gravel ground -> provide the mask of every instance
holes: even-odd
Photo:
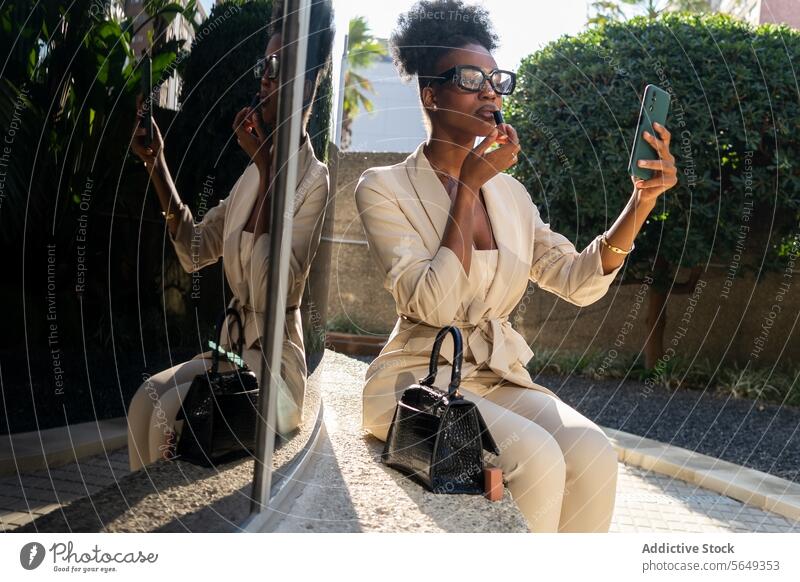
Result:
[[[539,375],[533,379],[557,393],[563,400],[600,425],[655,439],[800,482],[800,409],[729,398],[687,389],[672,393],[655,387],[647,394],[643,382],[610,380],[596,381],[585,378]],[[247,514],[253,466],[252,460],[241,460],[211,470],[178,461],[158,463],[123,478],[107,488],[15,530],[19,532],[110,531],[133,532],[166,531],[236,531]],[[374,461],[382,444],[369,435],[361,435],[349,412],[360,410],[358,384],[352,380],[356,374],[362,376],[367,357],[352,358],[327,351],[322,367],[327,367],[329,358],[336,358],[336,368],[325,369],[325,377],[339,386],[327,400],[333,416],[339,420],[338,436],[329,428],[326,454],[345,455],[349,458],[327,484],[332,487],[346,485],[342,493],[353,487],[375,488],[376,477],[368,472],[380,469],[385,477],[393,474]],[[423,522],[412,524],[414,529],[456,531],[460,526],[435,517],[442,514],[425,499],[421,488],[398,475],[380,494],[357,497],[372,500],[363,503],[350,500],[350,510],[335,517],[326,513],[295,515],[294,531],[322,530],[349,520],[353,530],[379,531],[388,524],[392,528],[407,527],[405,523],[391,521],[389,513],[379,505],[389,490],[397,499],[398,486],[414,503],[410,507],[429,507]],[[308,438],[302,435],[276,450],[276,466],[283,465]],[[307,398],[313,411],[319,404],[319,392],[310,389]],[[473,516],[476,524],[483,518],[479,511],[464,513]],[[510,531],[515,527],[512,512],[507,518]],[[501,504],[492,504],[494,510],[501,510]],[[310,431],[310,422],[302,429]]]
[[[200,467],[180,460],[159,461],[142,470],[129,474],[96,493],[75,501],[24,526],[17,528],[15,532],[221,532],[241,531],[238,526],[249,515],[254,464],[253,459],[245,458],[212,468]],[[309,439],[320,405],[319,386],[309,380],[306,396],[304,423],[291,439],[277,444],[272,463],[279,476],[273,475],[273,482],[279,477],[280,469],[293,459]]]
[[[170,462],[160,461],[149,466],[147,472],[137,471],[97,493],[73,502],[66,506],[17,529],[14,533],[31,532],[146,532],[237,531],[236,524],[245,519],[249,508],[250,485],[253,473],[253,461],[242,460],[214,469],[208,469],[176,460]]]
[[[694,390],[681,390],[671,393],[660,387],[654,387],[647,393],[644,383],[636,380],[594,380],[577,376],[566,377],[541,374],[534,377],[534,381],[554,391],[568,404],[598,424],[656,440],[745,466],[800,483],[800,407],[782,406]],[[355,357],[360,361],[369,363],[373,357]]]
[[[800,482],[800,407],[781,406],[689,389],[670,392],[655,386],[648,395],[642,382],[613,380],[598,381],[579,377],[559,377],[540,375],[533,380],[555,391],[563,400],[600,425],[657,440],[765,472],[796,482]]]

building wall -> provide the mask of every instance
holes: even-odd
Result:
[[[770,23],[784,23],[794,28],[800,29],[800,0],[721,0],[720,10],[741,18],[753,24]]]
[[[426,136],[416,82],[407,84],[401,81],[391,60],[386,58],[365,69],[357,72],[368,78],[376,92],[368,96],[375,106],[373,112],[369,113],[362,110],[353,120],[351,144],[348,151],[383,152],[412,152]]]
[[[668,303],[664,347],[669,347],[674,338],[676,352],[684,356],[708,357],[715,363],[721,360],[745,362],[754,348],[754,341],[765,333],[763,326],[768,326],[765,346],[752,364],[800,362],[800,333],[794,321],[800,309],[800,293],[793,290],[785,295],[779,317],[769,320],[770,306],[774,304],[782,273],[767,274],[757,283],[752,275],[736,279],[728,299],[719,298],[726,275],[726,265],[712,266],[703,276],[695,298],[690,295],[673,295]],[[554,349],[572,351],[616,349],[618,354],[633,354],[642,349],[646,334],[645,322],[647,295],[640,285],[619,285],[622,276],[618,276],[606,296],[594,304],[581,309],[531,285],[510,320],[532,346],[531,350]],[[328,320],[338,316],[349,319],[368,333],[389,333],[397,318],[392,297],[383,287],[383,279],[368,248],[356,210],[353,193],[359,177],[366,168],[400,162],[407,157],[406,153],[347,153],[340,158],[333,240],[323,240],[323,244],[331,245],[331,270]],[[622,331],[628,321],[633,322],[634,328],[626,334]],[[620,346],[614,344],[620,335],[624,340]],[[681,319],[688,319],[688,325],[682,324]],[[680,327],[688,328],[684,336]],[[681,273],[678,281],[686,280]]]
[[[796,29],[800,29],[800,0],[761,0],[760,5],[759,23],[784,23]]]
[[[757,24],[760,11],[761,0],[721,0],[717,9],[720,11],[725,12],[754,24]]]

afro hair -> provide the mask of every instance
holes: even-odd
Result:
[[[434,75],[440,71],[433,70],[441,57],[451,50],[471,44],[478,44],[491,51],[498,47],[498,35],[494,32],[487,10],[479,6],[467,5],[461,0],[420,0],[407,12],[400,15],[397,25],[390,38],[390,49],[394,64],[403,80],[410,80],[416,75],[420,77]]]

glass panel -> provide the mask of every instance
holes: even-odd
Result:
[[[179,57],[170,43],[135,45],[137,60],[145,50],[153,55],[150,75],[143,75],[144,60],[129,64],[123,53],[101,54],[91,62],[106,63],[109,93],[89,110],[78,83],[61,89],[47,85],[56,64],[70,62],[58,50],[71,44],[58,39],[52,57],[41,62],[42,79],[29,78],[24,62],[7,71],[15,87],[35,87],[9,95],[22,127],[39,127],[50,103],[64,99],[68,131],[53,133],[51,146],[42,151],[36,132],[19,132],[12,158],[20,177],[6,183],[15,200],[30,200],[31,221],[11,221],[3,231],[10,254],[9,272],[20,273],[25,260],[27,278],[11,277],[1,293],[9,306],[2,370],[8,408],[0,416],[0,432],[34,440],[18,450],[35,450],[43,441],[60,448],[72,438],[91,442],[97,453],[74,450],[79,462],[61,465],[51,500],[29,508],[51,511],[20,527],[42,532],[95,531],[236,531],[249,513],[254,461],[250,454],[204,466],[175,453],[190,434],[202,436],[188,416],[197,379],[207,379],[214,346],[231,355],[220,362],[219,372],[232,371],[243,363],[258,375],[269,236],[262,173],[271,174],[270,144],[277,123],[278,79],[252,76],[257,60],[281,51],[281,36],[265,32],[265,21],[282,30],[268,3],[251,2],[234,11],[216,4],[201,35],[182,37],[191,53]],[[293,213],[291,278],[286,313],[279,426],[285,429],[275,444],[273,485],[277,485],[307,443],[320,409],[319,384],[326,318],[329,250],[320,248],[320,237],[330,226],[326,169],[331,83],[327,64],[330,52],[330,3],[314,0],[308,46],[309,115],[306,139],[297,144],[298,194],[290,202]],[[235,364],[239,328],[224,328],[218,341],[215,326],[228,306],[237,308],[243,320],[242,362]],[[45,466],[24,472],[24,485],[48,477]],[[131,132],[143,129],[152,114],[152,137],[137,133],[131,147]],[[75,478],[86,476],[91,499],[76,488]],[[243,415],[234,412],[218,420],[234,427]],[[74,30],[80,16],[69,12],[64,30]],[[81,148],[68,147],[73,133],[83,135]],[[132,75],[152,80],[147,86],[128,83]],[[109,22],[109,34],[128,34]],[[64,507],[51,512],[56,493]],[[48,27],[29,28],[33,39]],[[26,28],[27,11],[14,24]],[[275,13],[282,14],[284,4],[274,0]],[[29,225],[26,233],[12,225]]]
[[[320,245],[323,234],[331,232],[333,216],[333,193],[329,191],[327,175],[332,173],[327,164],[329,127],[331,122],[332,89],[330,59],[333,36],[331,7],[329,2],[313,1],[309,17],[309,32],[306,38],[307,48],[305,75],[307,89],[303,96],[305,116],[304,139],[298,150],[298,189],[293,217],[292,250],[293,256],[288,285],[292,291],[286,305],[300,303],[300,309],[287,314],[287,335],[283,348],[285,395],[279,394],[276,418],[278,427],[285,426],[290,432],[279,435],[275,442],[272,484],[273,495],[302,453],[313,433],[320,408],[321,361],[324,353],[330,257],[330,248]],[[281,2],[275,2],[275,8],[280,9]],[[280,129],[289,126],[279,122]]]

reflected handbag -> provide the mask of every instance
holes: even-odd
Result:
[[[446,326],[439,330],[434,342],[427,376],[405,390],[396,407],[381,457],[385,464],[412,476],[434,493],[451,493],[484,494],[484,468],[483,449],[498,455],[499,450],[476,405],[458,392],[461,379],[462,339],[460,330],[454,326]],[[454,355],[450,385],[446,392],[432,386],[436,376],[439,353],[442,342],[447,333],[452,334],[454,342]]]
[[[210,370],[195,376],[175,420],[185,420],[177,443],[176,452],[179,459],[208,467],[253,453],[255,449],[255,436],[258,413],[258,380],[254,372],[245,365],[230,371],[219,372],[220,344],[222,326],[226,324],[229,314],[238,325],[239,333],[235,348],[241,360],[243,341],[243,328],[240,316],[236,309],[229,306],[218,320],[216,342]]]

